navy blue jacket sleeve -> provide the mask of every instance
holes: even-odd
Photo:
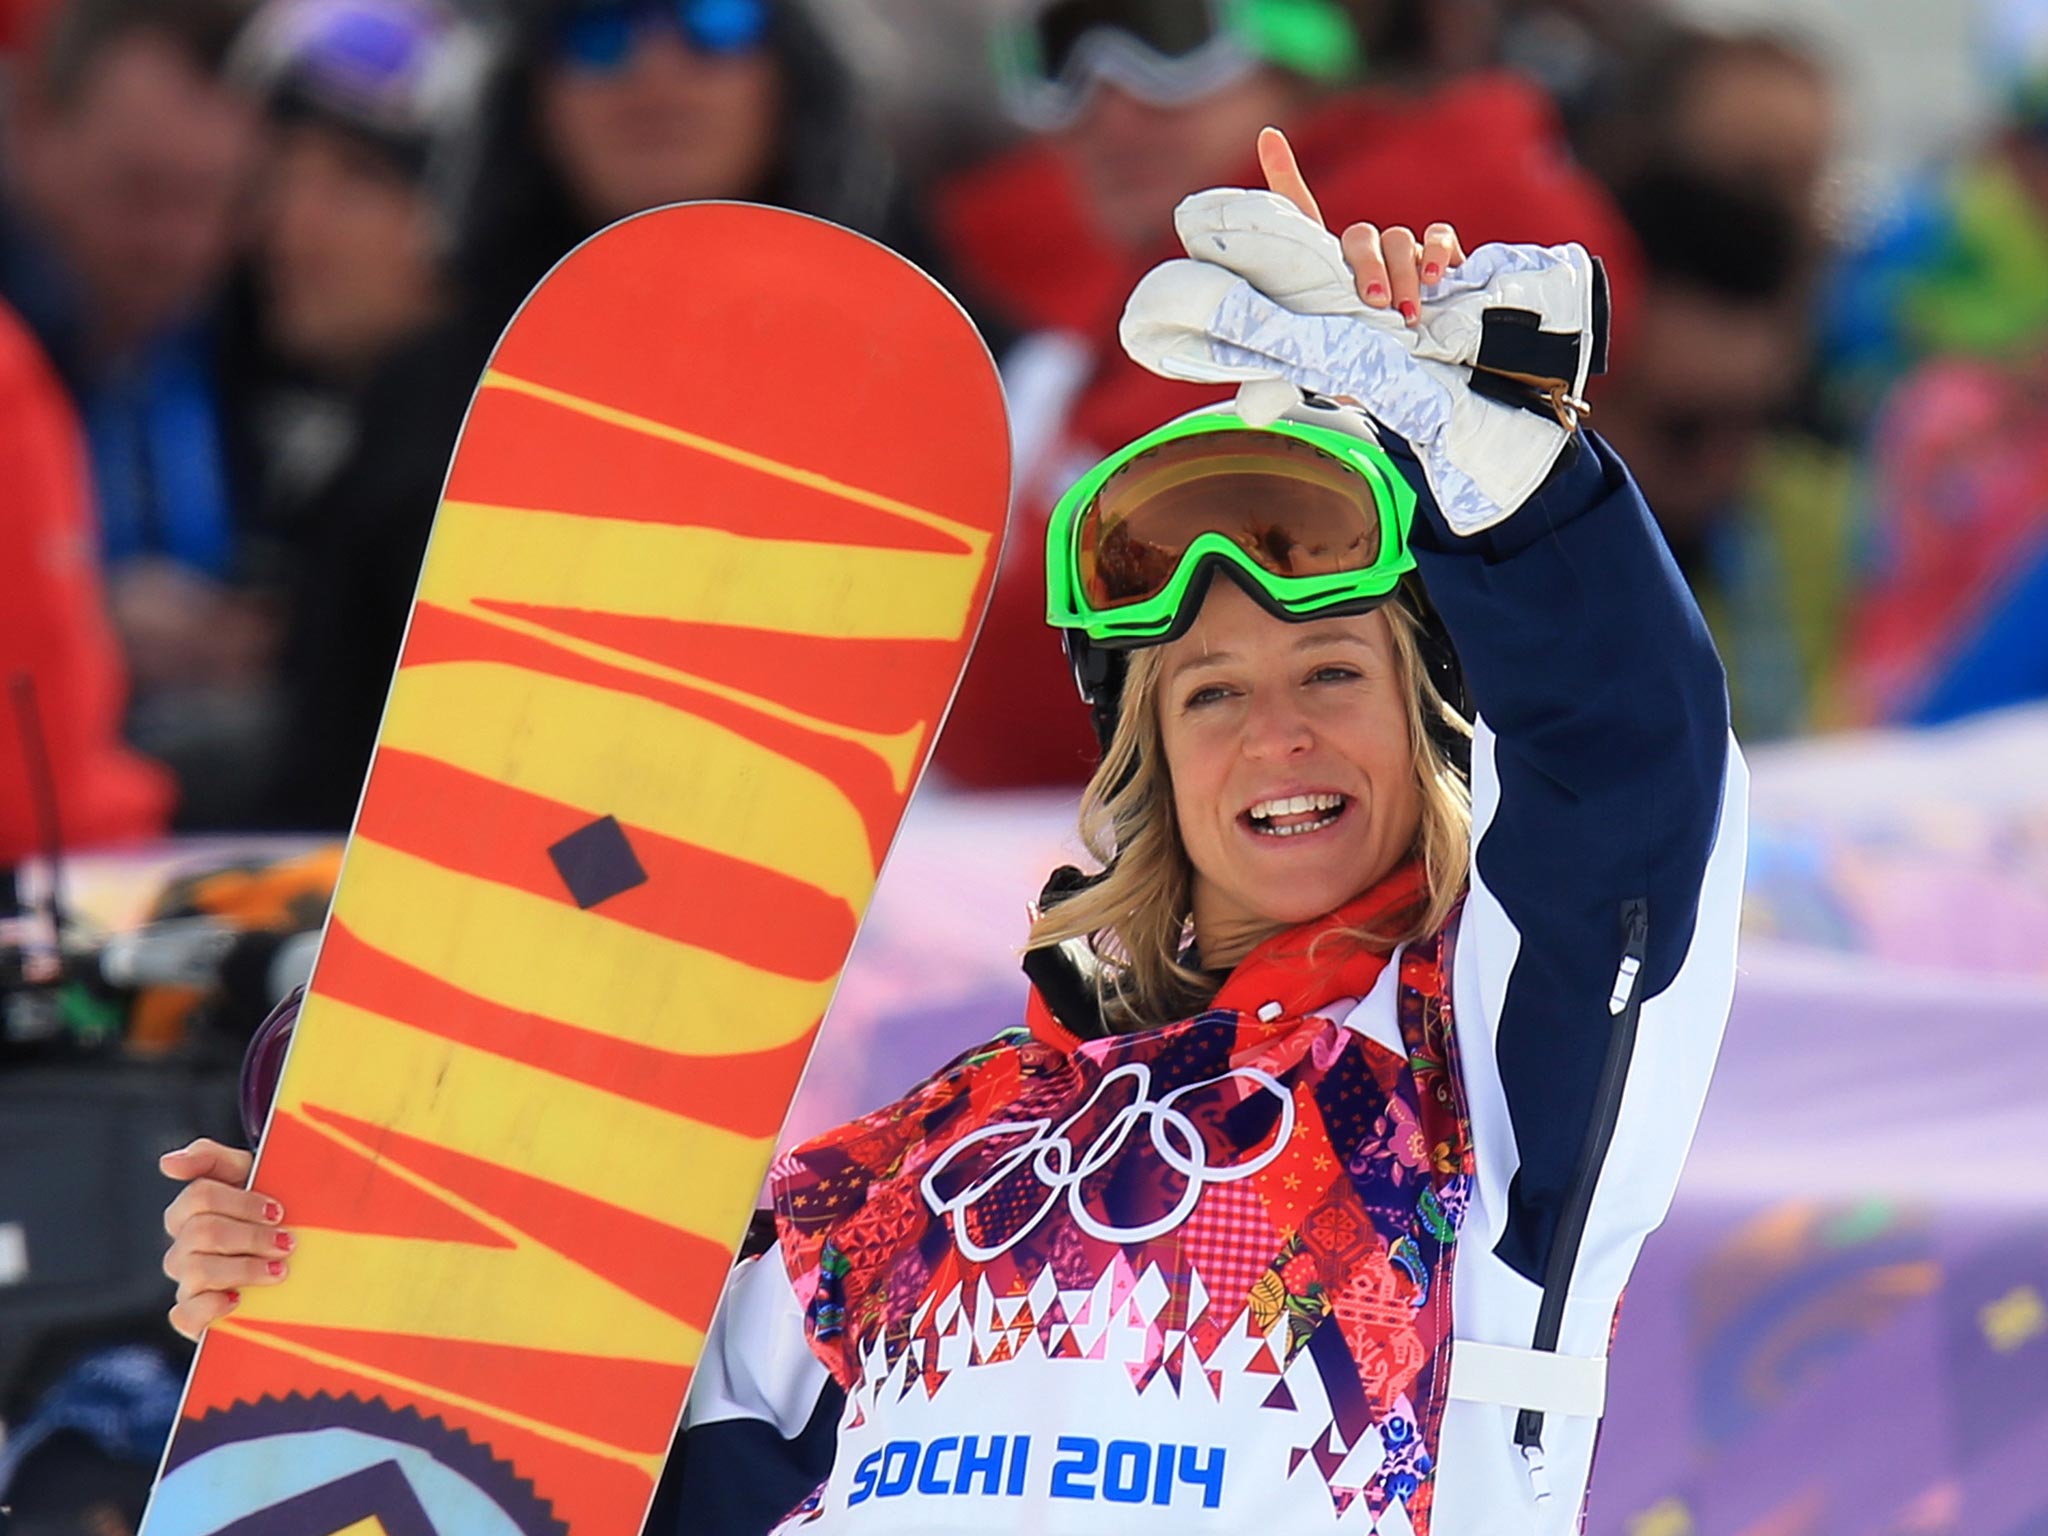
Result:
[[[1646,999],[1669,987],[1690,952],[1709,855],[1714,848],[1731,750],[1725,676],[1699,613],[1638,490],[1619,459],[1597,438],[1584,434],[1539,494],[1506,521],[1467,539],[1452,534],[1414,471],[1422,499],[1413,541],[1424,582],[1453,639],[1488,746],[1498,801],[1479,808],[1474,871],[1519,937],[1493,1039],[1518,1160],[1497,1255],[1518,1273],[1539,1282],[1585,1138],[1613,1028],[1608,1005],[1623,947],[1622,904],[1647,901],[1648,945],[1639,986]]]

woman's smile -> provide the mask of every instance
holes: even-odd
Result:
[[[1240,818],[1254,836],[1266,839],[1292,838],[1312,835],[1331,829],[1346,814],[1353,802],[1350,797],[1332,790],[1280,791],[1261,799],[1246,810]]]

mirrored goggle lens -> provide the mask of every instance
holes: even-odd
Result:
[[[1036,25],[1037,58],[1046,80],[1058,80],[1067,69],[1084,39],[1098,30],[1122,32],[1165,59],[1178,59],[1198,51],[1215,37],[1218,28],[1212,6],[1199,0],[1057,0],[1038,14]]]
[[[1381,519],[1372,484],[1364,475],[1310,444],[1277,434],[1216,433],[1174,440],[1140,455],[1117,470],[1104,484],[1080,522],[1078,572],[1084,595],[1098,612],[1141,603],[1164,591],[1193,543],[1204,534],[1220,534],[1248,555],[1261,569],[1282,578],[1369,571],[1382,554]]]
[[[578,66],[595,71],[619,70],[629,61],[639,34],[643,28],[666,26],[678,29],[692,50],[721,56],[745,52],[762,45],[769,26],[768,0],[601,0],[597,3],[573,4],[562,16],[556,33],[559,53]]]
[[[686,34],[693,47],[704,52],[727,54],[748,51],[760,45],[768,32],[769,10],[767,0],[686,0],[676,8]]]

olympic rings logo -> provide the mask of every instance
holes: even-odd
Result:
[[[1292,1095],[1276,1078],[1257,1068],[1240,1068],[1175,1089],[1157,1101],[1150,1100],[1151,1072],[1143,1063],[1128,1063],[1105,1074],[1081,1107],[1054,1128],[1049,1117],[986,1126],[960,1139],[935,1160],[921,1179],[920,1190],[933,1213],[947,1219],[959,1250],[969,1259],[986,1262],[1004,1254],[1032,1233],[1063,1198],[1077,1227],[1093,1237],[1119,1243],[1148,1241],[1178,1227],[1192,1214],[1206,1187],[1239,1181],[1261,1171],[1278,1157],[1292,1136],[1296,1114]],[[1100,1220],[1087,1209],[1082,1197],[1083,1182],[1118,1158],[1141,1122],[1147,1122],[1150,1145],[1162,1160],[1185,1180],[1185,1189],[1167,1214],[1129,1228]],[[1205,1143],[1192,1118],[1175,1106],[1189,1094],[1230,1082],[1274,1096],[1280,1115],[1271,1145],[1250,1159],[1219,1168],[1208,1165]],[[1045,1189],[1044,1198],[1015,1232],[992,1246],[973,1238],[964,1218],[990,1191],[1027,1166]],[[989,1171],[948,1197],[940,1192],[938,1183],[954,1162],[982,1143],[1017,1134],[1029,1138],[1001,1156]],[[1113,1086],[1126,1081],[1136,1084],[1134,1095],[1084,1148],[1076,1150],[1071,1133]]]

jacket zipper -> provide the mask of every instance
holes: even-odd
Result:
[[[1570,1287],[1598,1179],[1611,1144],[1635,1046],[1641,1004],[1640,977],[1647,950],[1647,899],[1633,898],[1621,904],[1622,956],[1608,1004],[1613,1026],[1588,1131],[1553,1238],[1532,1347],[1540,1351],[1556,1352]],[[1518,1413],[1514,1439],[1525,1457],[1539,1501],[1550,1496],[1542,1455],[1543,1411],[1525,1408]]]

